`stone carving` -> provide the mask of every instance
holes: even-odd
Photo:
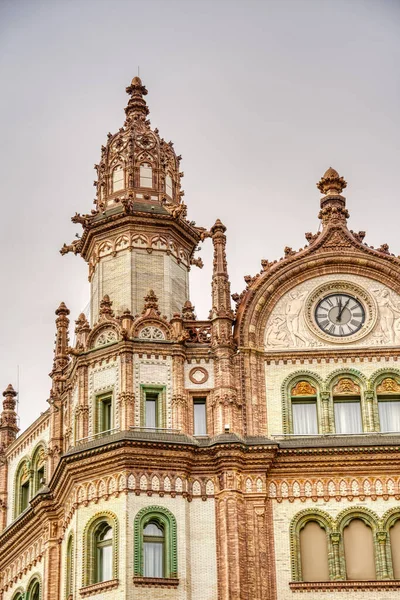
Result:
[[[315,334],[306,324],[306,305],[311,294],[321,286],[338,281],[338,275],[326,275],[307,281],[282,296],[271,313],[266,324],[264,341],[266,349],[271,350],[310,348],[337,347],[346,344],[346,347],[396,345],[400,344],[400,296],[382,284],[367,278],[354,275],[347,275],[340,278],[365,290],[366,294],[375,307],[376,318],[371,319],[369,330],[362,338],[362,332],[358,339],[350,340],[342,340],[338,338],[331,340]]]
[[[297,396],[316,395],[316,390],[309,382],[305,381],[300,381],[292,388],[291,393],[292,396]]]
[[[204,383],[208,380],[209,376],[208,371],[202,367],[194,367],[189,373],[189,378],[192,383],[197,384],[202,384]]]
[[[377,394],[395,393],[399,393],[400,391],[400,385],[395,379],[391,378],[386,378],[376,387]]]
[[[103,346],[107,344],[112,343],[117,341],[117,335],[115,331],[111,329],[110,329],[103,331],[97,338],[95,343],[95,347]]]
[[[333,395],[344,395],[348,394],[353,395],[351,394],[360,395],[360,386],[355,383],[352,379],[348,378],[341,378],[338,382],[333,389]]]
[[[154,326],[147,326],[142,329],[139,334],[139,338],[141,339],[156,340],[165,340],[165,336],[161,329],[158,328]]]

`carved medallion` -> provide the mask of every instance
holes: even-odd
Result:
[[[391,378],[386,378],[376,387],[377,394],[400,393],[400,385],[395,379]]]
[[[202,367],[194,367],[189,373],[189,378],[192,383],[197,384],[201,384],[205,383],[208,379],[209,378],[209,374],[207,370]]]
[[[360,395],[360,386],[355,383],[352,379],[348,378],[341,378],[333,388],[333,395],[344,395],[348,394],[353,395]]]

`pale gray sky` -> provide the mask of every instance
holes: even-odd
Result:
[[[296,249],[305,245],[304,232],[318,230],[319,192],[314,184],[331,164],[348,181],[347,196],[352,229],[367,229],[367,244],[378,245],[387,241],[395,254],[400,254],[399,226],[400,48],[400,0],[212,0],[64,0],[0,1],[1,150],[1,281],[0,392],[11,382],[16,387],[17,365],[20,365],[20,416],[23,429],[47,407],[55,328],[54,311],[62,299],[70,309],[72,322],[90,300],[86,265],[81,258],[57,252],[64,242],[69,243],[80,229],[69,221],[74,212],[90,212],[94,195],[95,164],[108,131],[114,132],[124,123],[125,91],[140,64],[140,74],[150,93],[147,97],[152,123],[183,157],[185,199],[191,220],[209,228],[218,216],[228,226],[228,261],[233,292],[244,289],[243,276],[260,270],[260,258],[279,259],[286,244]],[[191,296],[199,317],[206,318],[210,307],[211,241],[207,240],[201,253],[206,265],[202,272],[193,267]]]

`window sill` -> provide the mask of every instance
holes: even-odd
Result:
[[[133,580],[134,585],[150,587],[178,587],[179,583],[179,578],[164,578],[142,577],[134,577]]]
[[[85,597],[108,591],[117,588],[119,584],[119,579],[113,579],[115,580],[110,580],[93,584],[80,588],[79,592],[81,597]]]
[[[337,581],[315,582],[290,582],[289,585],[290,589],[295,592],[311,592],[320,591],[324,592],[345,591],[353,590],[354,591],[372,591],[383,590],[400,589],[400,580],[372,580],[368,581],[364,580],[360,581],[353,580],[351,581]]]

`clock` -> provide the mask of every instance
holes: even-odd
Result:
[[[304,314],[305,323],[313,334],[318,338],[334,344],[349,344],[362,338],[372,331],[376,323],[377,317],[377,307],[375,299],[365,288],[352,281],[336,280],[332,279],[318,286],[311,291],[305,301]]]
[[[353,296],[342,292],[329,294],[322,298],[317,304],[315,308],[315,320],[319,328],[326,334],[337,337],[343,337],[350,336],[358,332],[362,327],[365,321],[365,310],[361,301]]]

